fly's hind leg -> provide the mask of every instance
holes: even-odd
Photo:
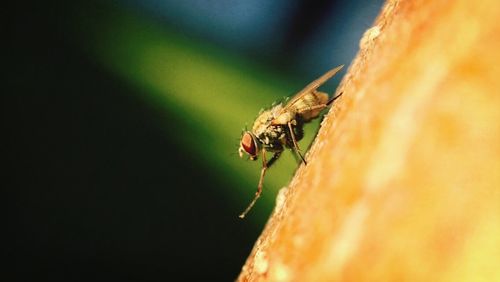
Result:
[[[293,131],[292,124],[291,122],[287,122],[290,133],[290,135],[292,139],[295,151],[296,151],[301,158],[304,164],[307,165],[307,163],[303,156],[302,155],[299,147],[296,140],[295,135]]]
[[[326,104],[327,106],[331,104],[332,103],[344,93],[342,91],[341,93],[329,100]]]
[[[278,159],[281,153],[282,152],[276,152],[268,162],[266,160],[265,154],[266,152],[263,148],[262,153],[262,155],[263,167],[262,167],[259,181],[257,190],[254,198],[250,203],[243,213],[242,213],[238,216],[243,219],[246,215],[251,209],[253,207],[257,200],[260,196],[262,192],[263,184],[264,177],[267,169]]]

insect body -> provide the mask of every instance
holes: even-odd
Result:
[[[342,65],[329,71],[319,78],[308,85],[284,105],[282,103],[260,113],[253,125],[251,131],[245,131],[240,141],[239,154],[241,158],[246,153],[251,160],[256,160],[260,152],[262,159],[262,166],[260,178],[255,196],[251,203],[239,217],[243,218],[253,206],[262,193],[263,181],[266,171],[279,157],[285,148],[291,148],[299,155],[303,163],[307,164],[298,146],[297,141],[301,140],[303,136],[303,128],[304,124],[318,117],[321,111],[332,103],[340,94],[329,100],[327,94],[316,89],[337,73],[344,66]],[[266,160],[266,152],[272,152],[273,155],[269,161]]]

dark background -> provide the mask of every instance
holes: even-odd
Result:
[[[143,281],[166,280],[234,280],[270,214],[277,187],[257,206],[252,218],[242,221],[237,218],[253,194],[257,180],[258,164],[248,169],[256,172],[245,181],[231,173],[242,169],[229,167],[221,158],[230,158],[249,167],[236,156],[218,152],[211,144],[230,143],[228,151],[235,152],[239,131],[229,130],[234,141],[220,135],[212,136],[212,124],[188,116],[195,111],[145,97],[156,91],[134,82],[109,65],[91,39],[96,31],[105,30],[107,39],[114,33],[108,20],[123,15],[132,26],[137,16],[142,23],[190,40],[189,46],[225,65],[237,61],[238,69],[245,69],[246,61],[279,77],[283,83],[294,80],[289,89],[297,89],[335,65],[348,64],[357,51],[357,44],[364,30],[371,25],[381,6],[381,1],[347,1],[276,1],[271,10],[261,0],[242,8],[244,1],[187,1],[176,11],[175,1],[89,1],[30,1],[15,4],[5,10],[7,22],[4,90],[2,94],[4,185],[7,196],[7,226],[3,229],[9,235],[4,244],[9,263],[6,268],[16,281],[41,280],[98,280]],[[236,92],[226,99],[232,103],[213,111],[219,113],[250,102],[264,106],[274,99],[239,99]],[[227,24],[242,16],[227,17],[235,11],[245,14],[246,9],[254,14],[247,24]],[[250,108],[239,124],[250,123],[258,109]],[[249,70],[247,75],[251,78],[255,71]],[[110,44],[110,50],[121,45]],[[222,127],[228,120],[219,120]],[[269,84],[270,80],[255,83]],[[289,178],[294,170],[285,173]]]

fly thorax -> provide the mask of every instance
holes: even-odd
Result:
[[[285,112],[276,117],[274,121],[272,122],[275,124],[286,125],[288,122],[292,121],[294,117],[294,113],[290,111],[286,111],[288,112]]]
[[[256,119],[254,123],[252,128],[252,132],[257,136],[264,134],[267,129],[269,122],[270,119],[272,119],[272,113],[269,109],[265,111],[261,112],[259,116]]]
[[[270,125],[272,126],[267,126],[266,129],[261,132],[261,134],[257,135],[257,137],[261,142],[262,143],[266,145],[271,145],[278,142],[281,139],[285,137],[285,133],[284,128],[283,126],[278,126]]]

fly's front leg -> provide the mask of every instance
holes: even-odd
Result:
[[[262,191],[263,184],[263,180],[268,166],[265,154],[266,151],[263,148],[262,153],[262,167],[259,181],[258,186],[257,192],[256,192],[254,201],[259,197]]]
[[[263,186],[263,182],[265,174],[267,170],[279,157],[281,153],[282,152],[278,152],[274,153],[273,157],[267,163],[265,154],[266,152],[264,148],[262,151],[262,157],[263,165],[262,167],[257,191],[254,198],[247,208],[246,208],[244,212],[239,215],[240,218],[244,218],[246,215],[254,205],[257,200],[260,196],[262,192]]]
[[[293,131],[292,124],[291,122],[287,122],[290,133],[290,135],[292,139],[295,151],[296,151],[301,158],[304,164],[307,165],[307,163],[301,153],[296,140],[295,135]]]

